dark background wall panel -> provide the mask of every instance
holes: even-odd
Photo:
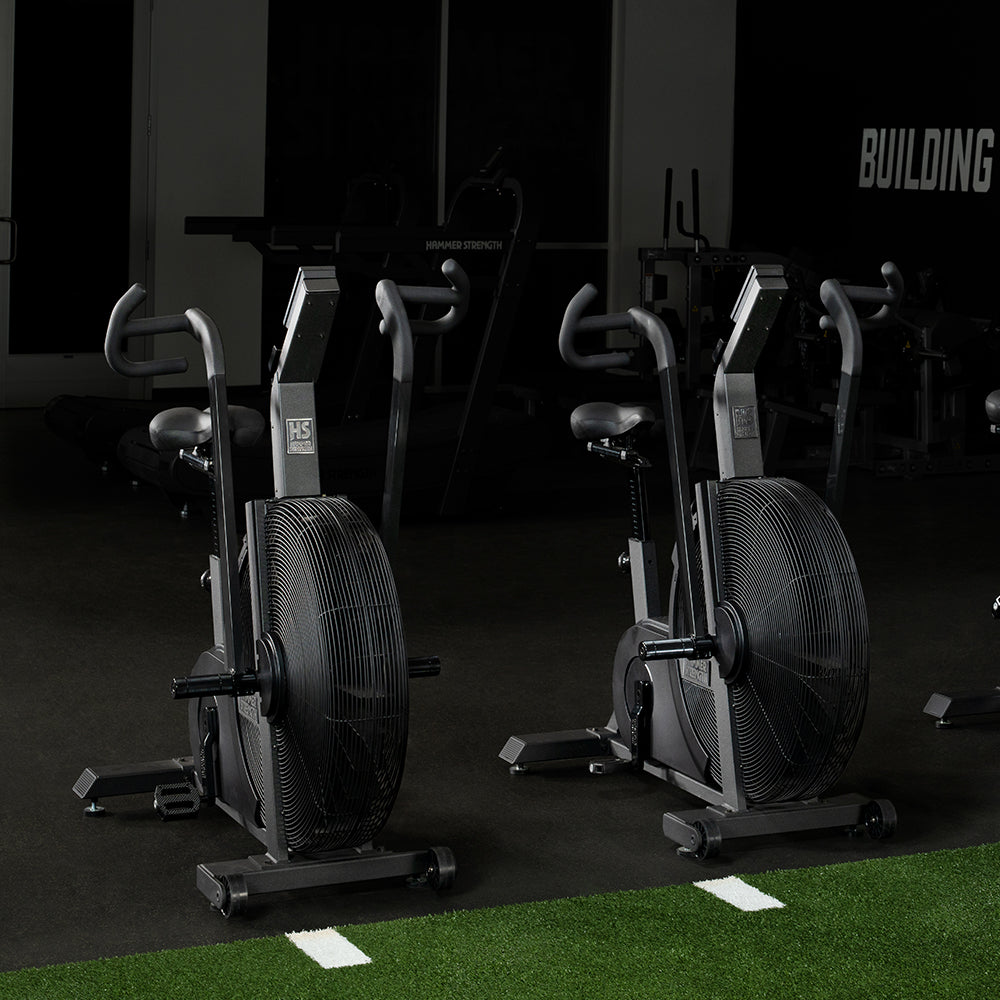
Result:
[[[269,36],[265,213],[304,222],[340,220],[350,179],[366,173],[395,172],[405,179],[412,217],[429,223],[434,207],[427,193],[433,190],[438,49],[437,0],[416,0],[393,8],[391,16],[377,4],[283,3],[269,6]]]
[[[993,134],[999,124],[993,66],[995,43],[982,21],[982,7],[968,1],[950,4],[944,17],[940,8],[894,3],[847,2],[806,6],[781,0],[766,4],[741,3],[738,8],[734,154],[734,244],[788,253],[794,249],[829,270],[859,277],[875,272],[882,259],[893,258],[905,270],[912,291],[918,291],[917,274],[932,285],[929,295],[949,310],[987,317],[996,313],[991,250],[1000,213],[1000,177],[993,168]],[[942,190],[940,160],[935,183],[920,185],[926,130],[958,132],[984,142],[979,191],[974,190],[975,163],[970,163],[968,191],[948,173]],[[863,143],[866,129],[903,130],[913,154],[881,163],[888,186],[863,185]],[[926,168],[929,179],[935,156],[932,139]]]
[[[541,207],[539,239],[551,241],[602,241],[607,238],[608,140],[611,4],[605,0],[552,0],[543,4],[526,0],[513,0],[484,21],[484,6],[476,0],[454,0],[450,3],[447,185],[450,190],[475,168],[482,157],[498,146],[510,147],[513,165],[531,198]]]

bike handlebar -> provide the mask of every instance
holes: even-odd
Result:
[[[835,279],[825,279],[820,288],[820,298],[829,314],[820,318],[820,328],[826,330],[837,330],[841,336],[844,358],[842,367],[844,371],[854,371],[856,366],[860,364],[860,341],[862,330],[886,326],[892,322],[902,302],[904,291],[904,283],[900,271],[893,262],[887,261],[882,265],[881,274],[886,283],[884,287],[871,287],[852,285],[843,285]],[[859,319],[853,305],[855,303],[879,304],[881,308],[873,315]]]
[[[405,303],[450,306],[449,312],[435,320],[410,320],[411,329],[419,333],[445,333],[459,324],[466,314],[469,302],[470,282],[465,272],[454,259],[449,258],[441,265],[441,271],[450,287],[397,285],[401,300]]]
[[[623,313],[583,317],[583,312],[598,294],[597,288],[588,282],[573,296],[566,308],[559,333],[559,351],[564,361],[571,366],[583,370],[595,370],[626,366],[632,360],[628,352],[609,352],[586,355],[580,354],[576,347],[576,338],[579,333],[624,330],[647,339],[654,348],[658,370],[662,371],[676,366],[676,357],[672,339],[668,329],[661,319],[648,311],[634,307]]]
[[[188,309],[184,314],[135,319],[130,318],[146,298],[146,289],[137,282],[119,299],[112,311],[105,340],[105,356],[111,368],[118,373],[128,377],[145,377],[184,373],[188,368],[188,360],[183,357],[137,361],[130,360],[124,352],[124,343],[132,337],[181,332],[190,334],[201,346],[205,358],[208,377],[225,373],[221,340],[213,320],[197,308]]]
[[[449,258],[440,267],[450,287],[398,285],[388,278],[378,281],[375,292],[376,300],[383,317],[380,326],[381,333],[388,335],[393,345],[394,377],[397,381],[408,381],[412,379],[413,363],[412,338],[403,335],[405,330],[418,333],[439,335],[449,331],[459,324],[466,315],[469,303],[470,281],[464,270],[454,259]],[[448,312],[435,320],[410,320],[405,308],[407,302],[414,304],[449,306]]]

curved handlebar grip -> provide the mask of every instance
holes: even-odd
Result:
[[[575,294],[566,307],[560,329],[558,343],[560,353],[564,361],[572,367],[582,370],[594,370],[625,366],[630,362],[630,356],[624,352],[613,352],[589,355],[582,355],[577,351],[575,341],[577,333],[623,329],[632,331],[631,316],[623,314],[583,317],[583,312],[597,296],[599,290],[589,282]]]
[[[586,284],[576,293],[566,308],[559,335],[559,351],[565,362],[571,366],[583,370],[608,369],[627,365],[631,359],[627,352],[612,352],[584,355],[577,351],[575,341],[577,333],[601,331],[626,330],[647,339],[654,348],[658,371],[664,371],[677,365],[673,342],[668,329],[661,319],[646,310],[634,307],[623,313],[583,317],[582,313],[598,294],[594,284]]]
[[[860,370],[862,349],[861,334],[863,329],[887,325],[891,321],[903,299],[904,285],[901,273],[893,262],[885,262],[880,269],[886,284],[883,288],[843,285],[835,279],[825,279],[820,288],[820,297],[829,314],[820,318],[820,328],[827,330],[836,329],[841,337],[843,354],[841,370],[847,374],[855,374]],[[882,307],[873,315],[860,320],[853,306],[854,302],[878,304]]]
[[[383,316],[380,326],[380,331],[389,337],[392,349],[393,363],[393,378],[397,383],[412,382],[414,365],[413,350],[413,340],[409,321],[399,287],[391,279],[382,279],[377,284],[375,290],[376,302]]]
[[[662,319],[649,311],[635,307],[628,309],[629,316],[633,319],[633,331],[644,337],[653,346],[657,364],[657,371],[662,372],[676,367],[676,354],[672,337],[668,328]]]
[[[172,332],[193,332],[188,316],[172,316],[133,320],[128,319],[146,298],[146,291],[141,284],[135,283],[118,301],[112,311],[105,340],[105,356],[111,368],[119,374],[129,377],[144,377],[182,373],[188,369],[187,359],[180,357],[136,362],[126,358],[123,348],[124,342],[131,337]]]
[[[413,376],[413,332],[441,334],[455,327],[465,317],[469,302],[470,282],[465,272],[455,260],[448,258],[440,269],[451,287],[429,286],[400,286],[390,279],[380,279],[375,290],[376,301],[383,317],[380,326],[381,333],[388,335],[392,345],[394,369],[393,376],[397,382],[410,382]],[[450,306],[449,312],[437,319],[427,321],[410,320],[405,307],[405,303]]]
[[[398,286],[401,301],[417,304],[439,305],[451,307],[446,314],[434,320],[411,320],[411,329],[418,333],[441,334],[449,331],[459,324],[467,313],[470,295],[470,280],[458,262],[450,258],[441,265],[441,272],[448,281],[450,287],[430,286]]]
[[[859,318],[862,329],[873,328],[890,324],[902,302],[905,289],[902,274],[893,262],[887,261],[881,266],[881,274],[886,283],[884,287],[872,287],[849,285],[840,285],[849,302],[877,304],[882,307],[870,316]],[[831,311],[831,316],[821,318],[820,324],[822,329],[833,329],[836,324]],[[823,294],[821,285],[821,299]]]
[[[863,323],[883,323],[889,320],[902,302],[904,291],[904,281],[898,268],[892,261],[886,261],[881,268],[881,274],[886,283],[884,288],[844,285],[844,290],[851,301],[879,304],[883,307],[873,316],[863,318]]]

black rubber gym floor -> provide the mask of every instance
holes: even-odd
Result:
[[[107,800],[107,815],[89,819],[71,788],[85,766],[188,755],[186,706],[169,699],[169,678],[186,673],[211,639],[210,606],[198,583],[209,541],[205,519],[182,520],[162,497],[100,474],[82,454],[47,430],[38,411],[0,411],[0,652],[3,682],[2,863],[4,890],[0,916],[0,969],[10,969],[450,910],[691,881],[709,877],[957,847],[997,840],[1000,818],[997,767],[1000,725],[989,720],[940,731],[921,710],[933,689],[990,689],[997,683],[1000,628],[989,609],[1000,584],[992,519],[1000,484],[995,472],[909,480],[852,472],[843,522],[866,588],[872,643],[872,680],[865,730],[839,789],[892,799],[900,816],[896,837],[879,842],[834,830],[726,842],[720,858],[701,864],[679,857],[661,833],[661,813],[699,804],[652,777],[623,773],[597,778],[575,764],[515,778],[497,755],[509,735],[604,724],[610,714],[610,659],[631,612],[628,583],[613,566],[628,529],[619,506],[569,501],[528,516],[522,503],[506,514],[462,522],[403,524],[398,580],[411,653],[441,655],[441,676],[413,682],[407,768],[400,796],[381,842],[390,847],[448,845],[459,860],[457,884],[447,894],[390,884],[263,899],[247,917],[224,919],[195,888],[195,865],[259,853],[259,844],[216,809],[205,809],[196,820],[161,822],[145,796]],[[662,561],[667,562],[672,530],[663,514]]]

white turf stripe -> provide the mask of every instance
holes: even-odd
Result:
[[[785,905],[775,898],[764,893],[734,876],[724,878],[695,882],[694,885],[745,911],[753,911],[771,908],[781,908]]]
[[[341,935],[333,927],[319,930],[286,933],[286,937],[306,954],[326,969],[371,963],[371,959]]]

